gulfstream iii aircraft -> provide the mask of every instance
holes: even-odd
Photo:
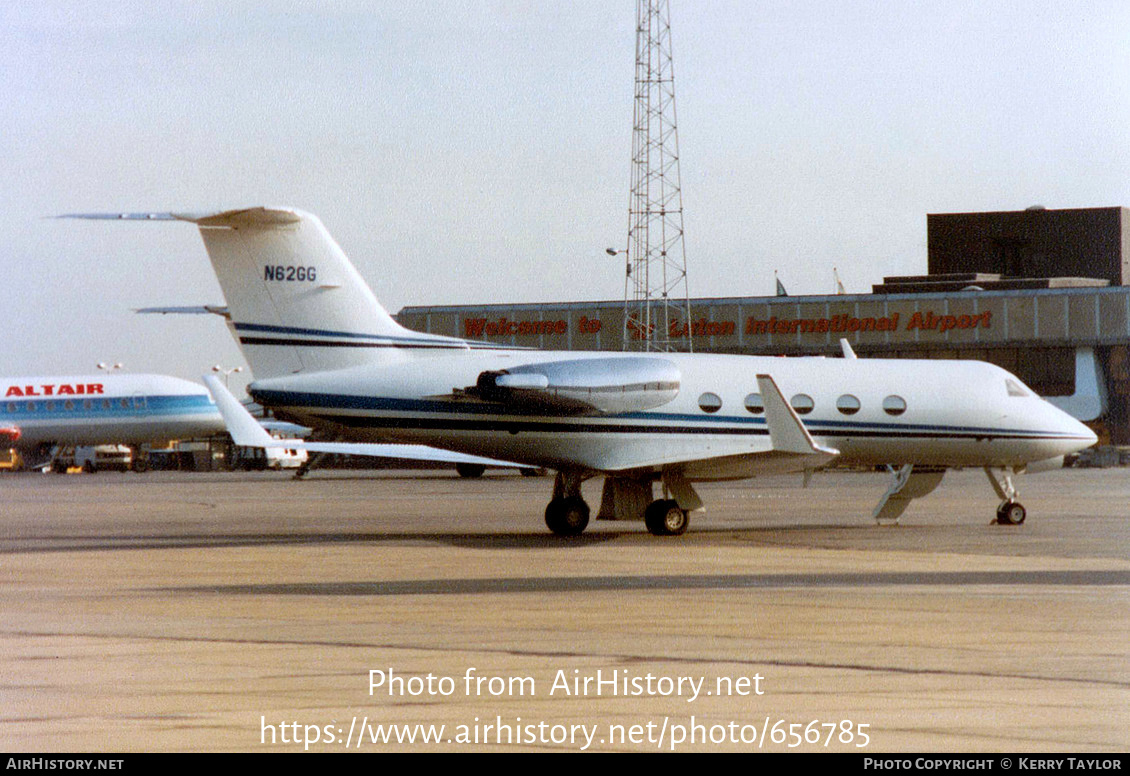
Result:
[[[583,480],[605,476],[601,517],[643,517],[649,530],[658,536],[684,533],[690,512],[703,508],[694,482],[741,479],[768,473],[809,472],[832,462],[891,467],[892,484],[874,511],[877,521],[896,521],[910,500],[934,490],[948,467],[983,467],[999,497],[998,523],[1019,523],[1026,518],[1010,475],[1053,465],[1097,440],[1090,430],[1033,393],[1018,378],[995,366],[975,361],[858,360],[845,346],[845,359],[766,357],[670,353],[593,353],[526,350],[410,331],[393,321],[317,217],[291,208],[257,207],[201,214],[90,214],[79,218],[186,221],[198,226],[230,310],[230,324],[256,377],[248,391],[257,402],[300,424],[331,428],[340,436],[357,442],[395,441],[428,445],[557,471],[544,521],[556,535],[579,535],[589,522],[590,509],[580,493]],[[663,496],[652,499],[658,482]]]
[[[208,393],[199,385],[175,377],[147,374],[98,374],[82,376],[43,376],[0,378],[0,425],[10,430],[11,443],[32,467],[49,461],[53,450],[60,446],[114,444],[135,445],[204,436],[224,432],[223,420]]]

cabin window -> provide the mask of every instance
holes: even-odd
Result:
[[[898,416],[902,414],[906,411],[907,407],[906,401],[901,397],[896,395],[892,395],[885,398],[883,402],[883,410],[889,415],[894,416]]]
[[[758,393],[751,393],[744,398],[744,407],[752,414],[764,414],[764,404],[763,397]]]
[[[790,403],[798,415],[809,414],[814,408],[814,401],[811,396],[802,393],[794,395],[791,399]]]
[[[714,413],[719,411],[722,406],[722,400],[717,394],[710,392],[706,392],[701,395],[698,400],[698,404],[701,410],[707,413]]]
[[[26,406],[28,412],[33,412],[37,411],[37,404],[34,402],[28,402]]]
[[[18,411],[18,405],[12,401],[7,404],[7,411],[10,413],[14,413]]]
[[[856,414],[861,408],[861,404],[859,399],[853,395],[846,394],[839,397],[837,401],[836,406],[839,412],[848,416]]]
[[[73,400],[66,400],[64,403],[64,408],[68,411],[72,411],[76,408]]]

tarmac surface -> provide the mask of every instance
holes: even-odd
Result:
[[[695,515],[685,537],[652,538],[640,523],[593,522],[581,538],[553,538],[541,520],[553,480],[500,473],[465,481],[448,472],[316,472],[302,482],[282,474],[0,475],[0,748],[25,752],[226,751],[688,751],[1023,752],[1125,752],[1130,746],[1130,471],[1111,469],[1049,472],[1016,480],[1029,516],[1024,526],[991,525],[997,500],[981,471],[950,472],[936,492],[912,504],[899,526],[875,526],[869,516],[887,484],[884,474],[819,472],[805,490],[799,476],[702,486],[707,513]],[[596,511],[600,479],[585,484],[585,495]]]

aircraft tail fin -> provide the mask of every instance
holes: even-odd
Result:
[[[77,214],[68,217],[120,220],[186,221],[197,225],[227,302],[233,331],[256,379],[342,368],[369,363],[398,363],[429,351],[468,347],[462,340],[414,332],[399,325],[377,300],[367,284],[316,216],[291,208],[257,207],[206,213]]]
[[[422,349],[460,347],[460,342],[413,332],[400,326],[378,302],[372,291],[316,216],[294,209],[260,207],[194,216],[176,215],[197,225],[231,311],[233,328],[256,379],[301,372],[334,369],[369,363],[394,363],[407,360]]]

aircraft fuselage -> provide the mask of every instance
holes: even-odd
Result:
[[[559,414],[458,397],[458,390],[475,384],[478,375],[520,365],[590,359],[634,358],[641,354],[503,351],[457,351],[405,363],[366,366],[258,381],[249,388],[256,400],[304,423],[340,425],[357,437],[433,444],[538,466],[617,472],[709,458],[767,451],[771,447],[764,414],[759,411],[756,374],[772,375],[814,439],[840,451],[839,461],[851,464],[912,464],[932,466],[1016,466],[1065,454],[1094,436],[1090,431],[1021,385],[1015,377],[993,365],[975,361],[785,358],[698,354],[648,354],[674,363],[682,377],[676,397],[662,406],[637,412]],[[750,477],[758,471],[701,466],[694,471],[694,479]]]
[[[215,405],[202,387],[188,381],[161,375],[139,374],[48,376],[0,378],[0,426],[19,428],[18,449],[29,450],[46,445],[140,444],[203,436],[223,432],[224,426]]]

